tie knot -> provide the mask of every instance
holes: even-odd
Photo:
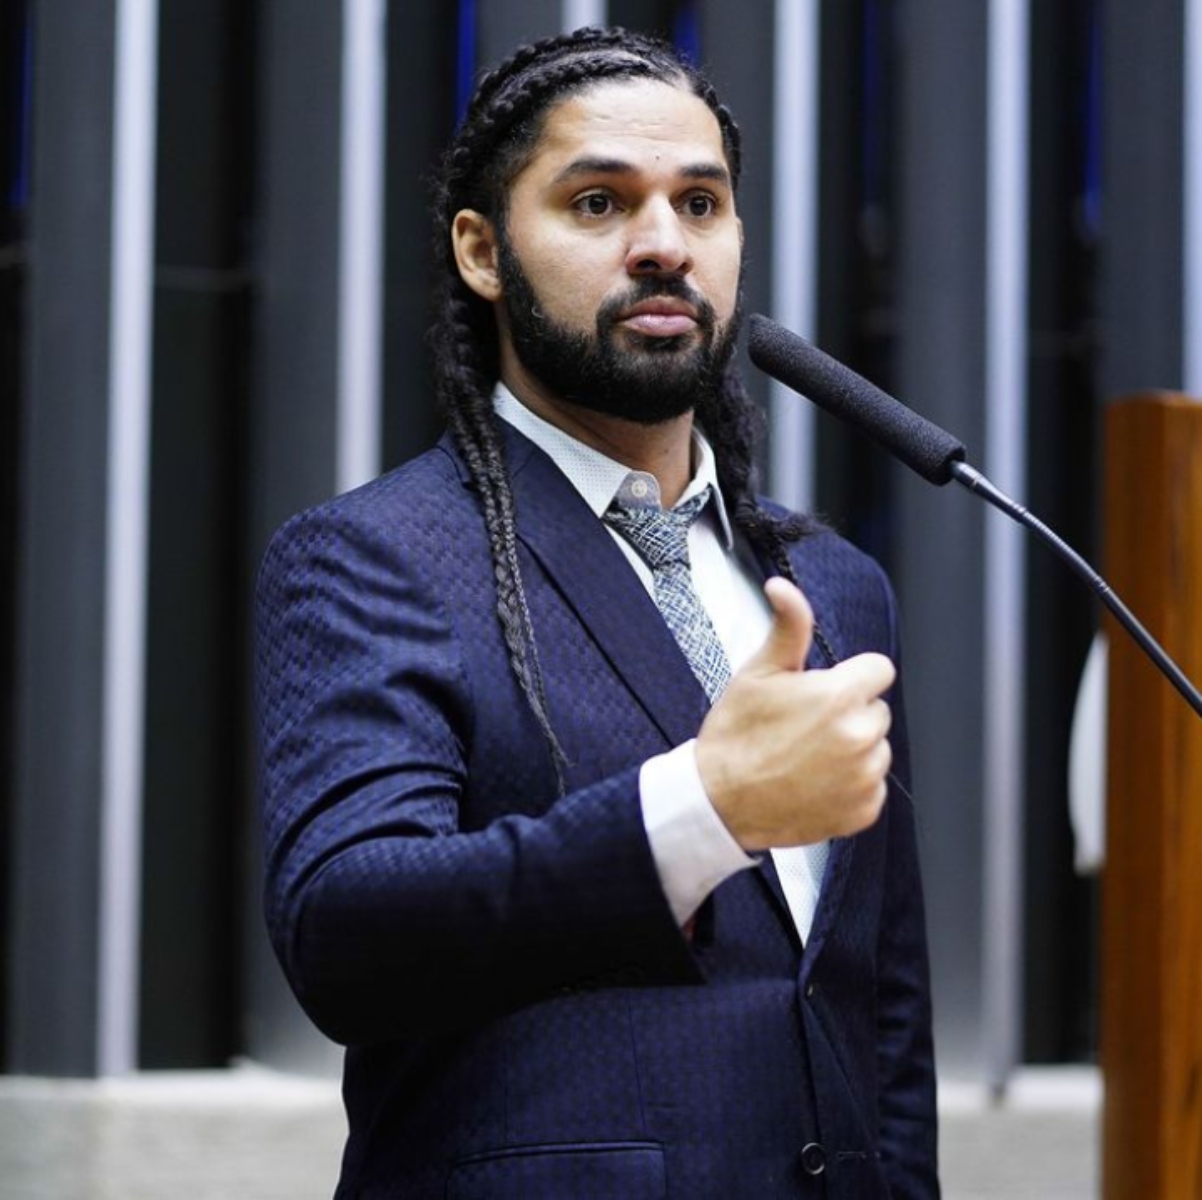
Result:
[[[709,488],[672,509],[664,509],[654,504],[627,504],[620,495],[605,513],[605,520],[619,531],[653,569],[676,564],[689,564],[687,542],[689,529],[708,501],[710,493]]]

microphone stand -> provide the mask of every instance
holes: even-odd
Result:
[[[977,470],[966,462],[958,460],[950,463],[950,474],[957,482],[1038,535],[1079,576],[1084,580],[1198,715],[1202,718],[1202,695],[1114,592],[1102,576],[1058,535],[1023,506],[1000,490]]]

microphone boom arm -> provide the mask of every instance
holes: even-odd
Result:
[[[1198,716],[1202,717],[1202,695],[1100,576],[1076,551],[1027,509],[1001,491],[966,461],[967,455],[962,443],[806,340],[759,313],[748,319],[748,348],[753,364],[867,435],[929,482],[943,487],[951,478],[1036,534],[1079,576],[1084,579],[1133,639],[1176,688]]]
[[[958,483],[1038,535],[1077,575],[1083,579],[1200,717],[1202,717],[1202,695],[1115,593],[1103,577],[1080,555],[1052,530],[1022,505],[1000,490],[976,469],[963,460],[950,463],[951,476]]]

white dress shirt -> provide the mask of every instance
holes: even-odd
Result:
[[[644,763],[640,773],[640,799],[650,846],[669,904],[682,925],[721,881],[756,863],[733,838],[707,798],[697,768],[693,739]],[[713,451],[699,431],[693,430],[694,475],[680,498],[683,502],[710,485],[714,498],[690,528],[688,540],[692,580],[735,673],[760,648],[771,626],[771,615],[750,550],[731,527],[718,485]],[[599,519],[605,513],[625,480],[633,474],[659,493],[654,475],[634,472],[534,414],[500,383],[494,397],[497,414],[552,458]],[[803,940],[808,936],[819,889],[802,850],[773,850],[786,899]],[[625,538],[610,526],[605,526],[649,593],[655,595],[652,570]]]

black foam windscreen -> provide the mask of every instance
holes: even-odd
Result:
[[[796,334],[761,314],[752,314],[748,322],[748,352],[753,363],[761,370],[863,432],[924,478],[939,486],[952,479],[951,463],[966,460],[966,449],[960,441]]]

